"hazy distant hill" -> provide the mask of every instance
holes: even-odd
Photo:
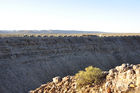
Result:
[[[26,34],[24,33],[35,34],[41,34],[54,33],[59,33],[68,34],[81,33],[104,33],[100,31],[84,31],[70,30],[10,30],[12,31],[8,30],[0,30],[0,34],[4,34],[5,32],[5,34],[12,33],[10,34],[15,33],[22,33]]]

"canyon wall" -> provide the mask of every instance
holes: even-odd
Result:
[[[94,36],[90,35],[92,36],[82,36],[78,37],[76,36],[52,37],[1,37],[0,40],[0,92],[3,93],[26,93],[30,90],[34,89],[44,83],[51,81],[52,78],[56,76],[60,76],[73,75],[79,71],[80,70],[90,65],[98,67],[102,69],[103,70],[107,70],[123,63],[139,64],[140,62],[140,38],[139,36],[119,37],[102,37]]]

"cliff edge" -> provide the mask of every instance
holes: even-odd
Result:
[[[99,85],[87,85],[83,87],[79,90],[77,89],[77,85],[76,81],[75,76],[67,76],[63,78],[57,77],[53,78],[53,81],[46,84],[40,85],[42,86],[34,90],[31,90],[30,93],[139,93],[140,91],[140,64],[134,65],[130,64],[132,65],[126,64],[122,64],[121,66],[117,66],[114,68],[102,73],[106,74],[105,80]]]

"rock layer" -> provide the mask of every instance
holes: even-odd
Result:
[[[140,61],[140,37],[138,36],[120,37],[100,37],[94,36],[90,35],[92,36],[82,36],[78,37],[74,36],[54,37],[3,37],[0,38],[0,91],[3,93],[24,93],[39,86],[44,83],[50,81],[53,77],[57,76],[61,76],[72,75],[74,74],[81,69],[83,69],[88,66],[90,65],[98,67],[104,70],[107,70],[123,63],[129,63],[138,64]]]

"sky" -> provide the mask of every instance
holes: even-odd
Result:
[[[108,32],[129,33],[140,33],[140,0],[0,0],[0,30],[72,30],[93,31],[100,31]]]

